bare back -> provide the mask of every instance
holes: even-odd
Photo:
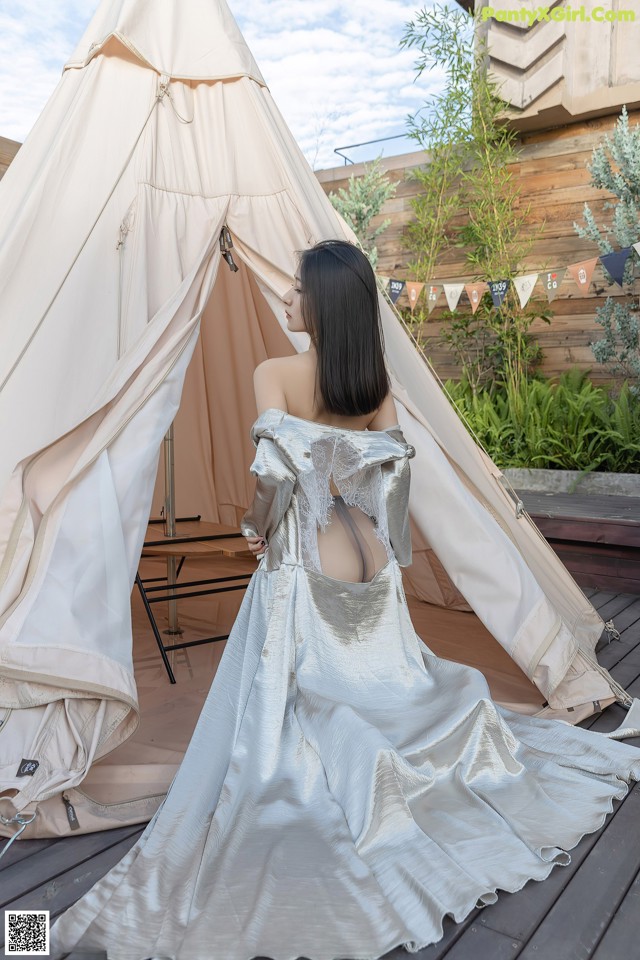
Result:
[[[392,394],[388,393],[378,410],[366,415],[350,417],[320,413],[314,405],[314,387],[317,368],[315,354],[308,351],[293,356],[272,358],[262,362],[254,371],[254,386],[258,415],[270,408],[281,409],[301,419],[353,430],[384,430],[397,424],[397,414]]]
[[[305,352],[298,355],[271,360],[262,365],[263,373],[255,379],[256,395],[259,412],[270,406],[277,407],[300,419],[326,424],[348,430],[383,430],[398,424],[393,396],[389,393],[378,410],[367,415],[351,417],[319,414],[313,402],[313,396],[316,373],[316,358],[314,353]],[[334,500],[328,525],[317,533],[318,550],[322,572],[333,579],[351,582],[369,582],[388,561],[386,549],[376,535],[375,518],[370,517],[357,507],[345,503],[331,476],[330,490]]]
[[[304,352],[292,357],[282,358],[287,363],[282,366],[283,378],[283,388],[287,403],[287,409],[289,413],[300,418],[325,423],[349,429],[362,430],[366,429],[374,416],[373,412],[362,416],[353,416],[347,417],[333,414],[321,413],[314,407],[313,394],[317,365],[315,356],[308,352]]]

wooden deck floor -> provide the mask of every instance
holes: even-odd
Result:
[[[597,960],[633,960],[640,956],[640,932],[637,913],[640,907],[640,786],[636,786],[611,814],[602,830],[585,838],[573,851],[570,866],[556,869],[542,883],[530,882],[516,894],[501,894],[495,905],[473,912],[462,924],[446,923],[444,939],[414,955],[417,960]],[[34,840],[14,844],[0,864],[0,902],[5,909],[49,909],[53,919],[81,896],[128,851],[142,832],[143,827],[127,827],[96,834],[53,840]],[[599,659],[623,686],[640,698],[640,596],[591,591],[591,599],[605,620],[613,618],[622,638],[601,649]],[[584,725],[604,730],[618,726],[625,713],[616,705]],[[401,948],[386,955],[385,960],[405,960],[409,955]],[[69,960],[89,960],[89,953],[72,953]],[[209,960],[226,960],[213,954]]]

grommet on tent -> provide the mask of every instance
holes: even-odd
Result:
[[[226,261],[229,267],[232,272],[237,272],[238,268],[234,261],[230,251],[233,246],[232,238],[228,228],[225,224],[221,230],[219,240],[221,254]]]

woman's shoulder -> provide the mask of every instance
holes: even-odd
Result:
[[[254,376],[271,377],[277,377],[280,372],[295,367],[309,366],[312,362],[307,351],[303,351],[292,355],[286,356],[267,358],[257,365],[254,372]]]
[[[290,374],[293,368],[292,361],[298,360],[298,354],[294,357],[279,357],[269,358],[261,362],[254,370],[253,380],[255,397],[258,410],[264,410],[270,408],[275,408],[286,411],[288,409],[285,388],[285,384],[291,380]],[[296,368],[300,365],[296,364]]]

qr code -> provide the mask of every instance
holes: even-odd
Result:
[[[39,956],[49,956],[49,910],[17,910],[5,912],[5,956],[16,955]]]

